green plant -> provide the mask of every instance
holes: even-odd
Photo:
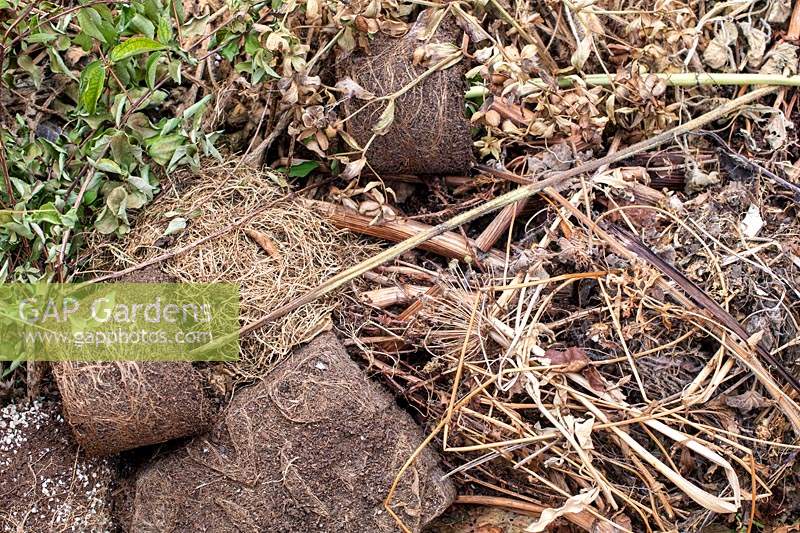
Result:
[[[125,4],[97,1],[66,8],[54,5],[10,0],[0,0],[0,169],[3,181],[0,191],[0,282],[66,278],[82,243],[82,235],[93,228],[102,233],[124,235],[129,229],[129,214],[151,201],[159,186],[158,174],[186,165],[197,166],[201,155],[218,155],[213,145],[218,134],[204,132],[201,126],[203,112],[210,102],[210,95],[185,104],[171,100],[169,91],[183,89],[185,68],[195,64],[187,34],[182,32],[192,21],[185,21],[181,2],[170,0],[135,0]]]

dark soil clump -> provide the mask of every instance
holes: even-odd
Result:
[[[187,362],[61,362],[52,366],[62,398],[64,415],[75,434],[76,440],[87,452],[97,455],[107,455],[138,447],[165,442],[172,439],[194,435],[206,430],[210,423],[212,406],[204,390],[200,374]]]
[[[184,447],[157,460],[140,473],[137,483],[132,531],[199,531],[364,532],[397,531],[397,526],[382,504],[397,472],[424,438],[412,419],[397,407],[392,397],[364,375],[332,334],[326,334],[294,353],[262,383],[238,393],[210,434],[196,438]],[[449,482],[441,480],[442,473],[433,454],[425,450],[401,479],[393,501],[393,510],[416,532],[447,508],[455,494]]]
[[[393,122],[385,134],[374,139],[366,155],[370,166],[378,173],[397,174],[463,174],[469,170],[472,160],[472,144],[468,122],[465,117],[464,99],[466,64],[462,61],[452,67],[435,72],[396,100]],[[339,68],[340,76],[348,76],[365,89],[379,97],[391,94],[410,84],[431,66],[413,63],[415,50],[427,44],[421,39],[429,22],[420,19],[402,39],[378,34],[370,44],[369,54],[357,54],[342,63]],[[345,123],[347,130],[363,148],[369,141],[384,109],[385,104],[369,104],[369,107]],[[441,24],[427,46],[446,43],[459,46],[459,28],[451,22]],[[363,105],[364,101],[355,101],[345,105],[345,112],[348,116]]]

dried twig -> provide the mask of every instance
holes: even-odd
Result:
[[[247,325],[240,329],[239,335],[244,335],[293,310],[335,290],[356,277],[417,247],[433,238],[479,217],[538,193],[549,187],[558,186],[581,174],[593,171],[608,164],[623,160],[630,156],[658,146],[679,136],[695,130],[726,116],[735,110],[775,91],[775,86],[756,90],[716,108],[699,117],[695,118],[658,135],[622,149],[611,155],[587,162],[565,171],[557,172],[537,182],[524,186],[493,199],[481,206],[470,210],[414,236],[339,274],[300,298],[269,313],[260,319]],[[202,352],[212,347],[208,345],[197,350]]]

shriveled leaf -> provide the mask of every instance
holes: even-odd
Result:
[[[375,94],[365,89],[351,78],[349,77],[345,77],[336,83],[335,88],[340,91],[345,98],[350,98],[354,97],[361,100],[371,100],[375,98]]]
[[[771,23],[782,23],[786,22],[791,14],[792,4],[791,0],[769,0],[768,5],[766,20]]]
[[[427,68],[435,66],[442,70],[448,67],[449,63],[442,65],[439,63],[448,58],[454,59],[460,57],[460,49],[452,43],[427,43],[416,47],[412,55],[412,60],[413,64],[422,66]]]
[[[738,35],[738,31],[736,26],[733,22],[725,21],[719,28],[716,34],[712,40],[707,46],[703,54],[703,61],[710,67],[714,69],[722,69],[730,64],[732,60],[732,52],[729,47],[736,42]]]
[[[345,166],[345,168],[341,174],[341,177],[345,179],[354,179],[360,175],[367,161],[365,157],[349,162]]]
[[[755,237],[762,229],[765,223],[761,215],[759,207],[751,203],[745,216],[740,224],[740,230],[746,237],[751,238]]]
[[[143,36],[136,37],[132,37],[123,42],[112,49],[109,55],[110,60],[115,63],[123,60],[127,58],[145,53],[167,49],[167,46],[151,38]]]
[[[766,55],[766,60],[759,71],[760,74],[772,74],[793,75],[798,73],[798,47],[788,42],[778,42]]]
[[[767,133],[764,138],[773,150],[777,150],[783,147],[787,139],[787,129],[793,127],[793,124],[787,120],[783,112],[776,112],[767,124]]]
[[[279,259],[281,257],[276,245],[267,235],[262,232],[250,228],[246,228],[244,233],[273,258]]]
[[[344,140],[347,145],[355,151],[361,151],[362,148],[358,141],[343,129],[339,129],[338,132],[339,136]]]
[[[543,356],[550,360],[551,365],[566,365],[560,372],[573,373],[581,373],[586,377],[593,389],[601,391],[605,390],[604,380],[595,367],[589,365],[590,360],[584,349],[577,347],[569,347],[565,350],[547,349]]]
[[[534,523],[527,527],[525,531],[529,533],[537,533],[544,532],[548,526],[558,518],[566,514],[571,514],[583,512],[596,500],[599,495],[599,488],[595,487],[568,498],[564,505],[558,508],[548,508],[543,510],[538,520]]]
[[[739,410],[744,413],[746,413],[752,410],[769,406],[772,403],[755,390],[752,389],[744,393],[736,396],[730,396],[725,399],[726,404]]]
[[[391,126],[394,120],[395,108],[395,99],[390,99],[375,125],[373,127],[373,132],[379,135],[384,135]]]
[[[360,204],[358,210],[360,214],[373,215],[380,212],[381,205],[377,202],[371,200],[367,200]]]
[[[579,42],[576,50],[571,57],[571,64],[577,71],[581,71],[584,65],[590,56],[593,45],[593,40],[591,36],[587,36]]]
[[[747,42],[748,49],[747,54],[747,63],[750,68],[758,68],[762,63],[766,49],[768,38],[765,32],[755,27],[749,22],[740,22],[739,26]]]
[[[491,40],[491,36],[486,31],[476,17],[462,9],[459,5],[454,3],[455,4],[451,4],[454,8],[457,23],[469,37],[473,43],[480,43],[484,41]]]

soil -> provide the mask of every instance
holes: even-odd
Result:
[[[425,529],[425,533],[525,533],[528,527],[537,521],[536,517],[514,512],[497,507],[454,505],[448,511],[438,518]]]
[[[473,157],[469,124],[465,116],[464,100],[466,64],[461,62],[454,66],[434,73],[396,100],[394,120],[385,135],[376,137],[366,154],[369,164],[377,173],[398,174],[463,174],[469,170]],[[425,25],[419,22],[401,39],[378,34],[370,44],[370,53],[353,55],[339,65],[340,77],[348,76],[365,89],[380,97],[391,94],[405,87],[429,68],[413,64],[414,49],[426,43],[418,38]],[[363,148],[371,138],[385,106],[381,104],[370,104],[368,108],[345,123],[347,130]],[[460,31],[453,22],[442,24],[429,42],[460,44]],[[344,105],[345,114],[349,115],[366,103],[357,99]]]
[[[151,265],[142,269],[127,274],[119,279],[119,282],[124,283],[173,283],[176,281],[173,277],[162,271],[158,265]]]
[[[289,357],[264,382],[239,392],[211,432],[152,462],[138,475],[131,531],[197,531],[366,532],[397,531],[397,526],[382,504],[396,474],[424,437],[409,415],[401,410],[387,392],[367,378],[332,334],[324,334]],[[435,455],[426,449],[399,482],[392,508],[412,531],[417,531],[447,508],[455,494],[449,481],[443,481]]]
[[[113,476],[112,463],[107,459],[87,457],[80,451],[55,403],[36,401],[26,406],[8,405],[0,410],[0,532],[63,532],[72,531],[84,533],[111,531],[110,492]]]
[[[212,405],[204,390],[201,375],[187,362],[114,362],[106,363],[61,362],[54,364],[53,369],[62,398],[64,414],[82,448],[93,455],[109,455],[130,449],[197,434],[208,428],[211,419]]]

